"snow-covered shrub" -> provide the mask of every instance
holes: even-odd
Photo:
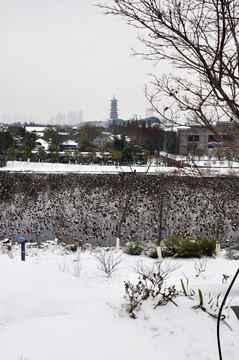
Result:
[[[137,284],[135,285],[128,281],[124,282],[125,286],[125,297],[128,301],[126,308],[129,313],[131,318],[136,319],[135,311],[139,310],[143,302],[144,301],[151,297],[155,300],[154,307],[165,305],[169,302],[173,302],[177,306],[174,300],[179,294],[179,293],[174,286],[166,287],[164,283],[165,278],[162,275],[160,271],[157,273],[153,272],[149,274],[147,269],[144,275],[140,276]]]
[[[65,258],[63,258],[63,260],[57,262],[58,267],[59,271],[76,277],[82,280],[83,280],[85,276],[85,271],[84,273],[82,264],[79,264],[79,261],[74,261],[68,262],[67,263]]]
[[[124,252],[130,255],[144,255],[151,258],[156,258],[158,257],[157,250],[157,246],[155,242],[151,241],[144,242],[139,240],[135,238],[132,239],[132,240],[126,243],[124,250]]]
[[[196,239],[196,244],[197,244],[200,257],[205,256],[209,257],[213,257],[215,255],[216,245],[216,240],[211,238],[203,237]]]
[[[180,247],[180,237],[176,235],[172,235],[172,236],[165,237],[165,238],[161,244],[161,248],[163,257],[172,257],[176,254]]]
[[[183,238],[175,235],[166,238],[162,243],[162,252],[164,257],[171,256],[177,258],[200,258],[204,256],[211,257],[215,255],[216,243],[215,239],[205,238],[207,237],[199,238],[195,239],[197,240],[192,240],[188,238]]]
[[[126,295],[125,296],[128,301],[126,308],[129,313],[131,318],[136,319],[135,311],[138,311],[144,300],[148,299],[150,295],[150,291],[149,290],[141,280],[140,279],[137,285],[132,284],[130,281],[124,282]]]
[[[136,238],[133,238],[132,240],[126,243],[124,250],[124,252],[130,255],[139,255],[143,252],[144,248],[144,246],[142,242]]]
[[[231,246],[226,249],[226,256],[228,259],[235,260],[239,260],[239,244]]]
[[[187,239],[189,238],[185,238],[180,240],[180,246],[177,252],[174,257],[187,258],[200,258],[204,256],[211,257],[215,255],[216,243],[217,242],[213,239],[207,238],[199,238],[195,240]]]
[[[179,258],[197,258],[202,256],[201,252],[200,252],[196,241],[193,241],[188,238],[184,238],[180,240],[180,245],[174,257]]]
[[[158,274],[158,279],[160,278],[162,282],[164,282],[169,278],[173,271],[174,271],[179,268],[178,267],[177,265],[172,265],[164,261],[162,263],[156,262],[153,263],[149,265],[145,264],[143,260],[139,260],[134,266],[131,266],[131,270],[139,275],[140,277],[145,278],[150,278],[153,273]]]
[[[8,246],[5,240],[3,241],[1,241],[0,244],[0,253],[3,254],[7,253],[8,251]],[[6,240],[8,240],[7,238]]]
[[[106,249],[99,249],[95,254],[95,258],[97,259],[98,263],[98,269],[104,272],[110,277],[114,271],[116,271],[118,267],[122,260],[122,254],[121,254],[117,256],[114,254],[112,250]]]
[[[78,243],[74,242],[71,238],[64,236],[58,236],[58,244],[62,245],[67,250],[71,252],[76,252],[78,245]]]
[[[206,271],[206,268],[208,259],[202,258],[204,259],[200,259],[195,262],[194,267],[196,271],[196,278],[197,276],[198,278],[201,273]]]
[[[166,305],[170,302],[172,302],[174,305],[179,306],[175,303],[174,299],[178,296],[179,296],[179,293],[176,288],[174,284],[173,286],[166,287],[160,292],[160,296],[157,303],[154,306],[155,309],[157,306],[161,306]]]
[[[154,242],[146,242],[143,247],[144,247],[143,251],[144,255],[145,255],[151,258],[158,258],[157,247],[156,243]]]

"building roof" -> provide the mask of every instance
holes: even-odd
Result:
[[[48,150],[49,145],[45,140],[41,139],[37,139],[37,143],[40,143],[42,147],[46,150]]]
[[[68,140],[64,142],[63,141],[62,145],[71,146],[77,146],[78,144],[78,143],[72,140]]]
[[[34,132],[38,133],[41,132],[45,132],[43,131],[47,128],[44,126],[27,126],[25,127],[26,131],[30,132]]]

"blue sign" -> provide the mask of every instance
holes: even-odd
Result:
[[[20,242],[25,242],[25,237],[21,236],[17,236],[17,241]]]

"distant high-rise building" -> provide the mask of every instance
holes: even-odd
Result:
[[[114,95],[112,101],[111,99],[110,115],[110,120],[117,120],[118,118],[118,100],[115,99],[115,97]]]
[[[67,113],[67,123],[68,125],[75,124],[76,122],[77,112],[75,111],[69,110]]]
[[[81,110],[77,111],[74,111],[70,110],[69,112],[68,110],[67,117],[67,124],[70,125],[75,125],[81,123],[83,120],[83,115]]]
[[[82,110],[79,110],[78,113],[78,117],[77,121],[78,119],[77,123],[82,123],[83,121],[83,114]]]
[[[55,117],[54,124],[59,125],[64,125],[66,121],[66,117],[64,113],[58,112]]]
[[[60,112],[57,113],[55,117],[50,119],[50,123],[53,125],[76,125],[83,122],[83,115],[81,110],[77,111],[73,110],[74,111],[70,110],[67,113],[67,114]]]
[[[27,115],[19,114],[2,114],[1,119],[2,122],[4,123],[8,123],[8,124],[16,122],[16,123],[19,122],[23,123],[28,122],[36,122],[40,119]]]

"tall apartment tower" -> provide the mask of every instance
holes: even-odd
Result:
[[[115,97],[114,95],[112,101],[111,99],[110,115],[110,120],[117,120],[118,118],[118,100],[115,99]]]
[[[69,110],[67,114],[67,124],[70,125],[75,125],[81,123],[83,120],[83,114],[81,110],[77,111],[73,110]]]

